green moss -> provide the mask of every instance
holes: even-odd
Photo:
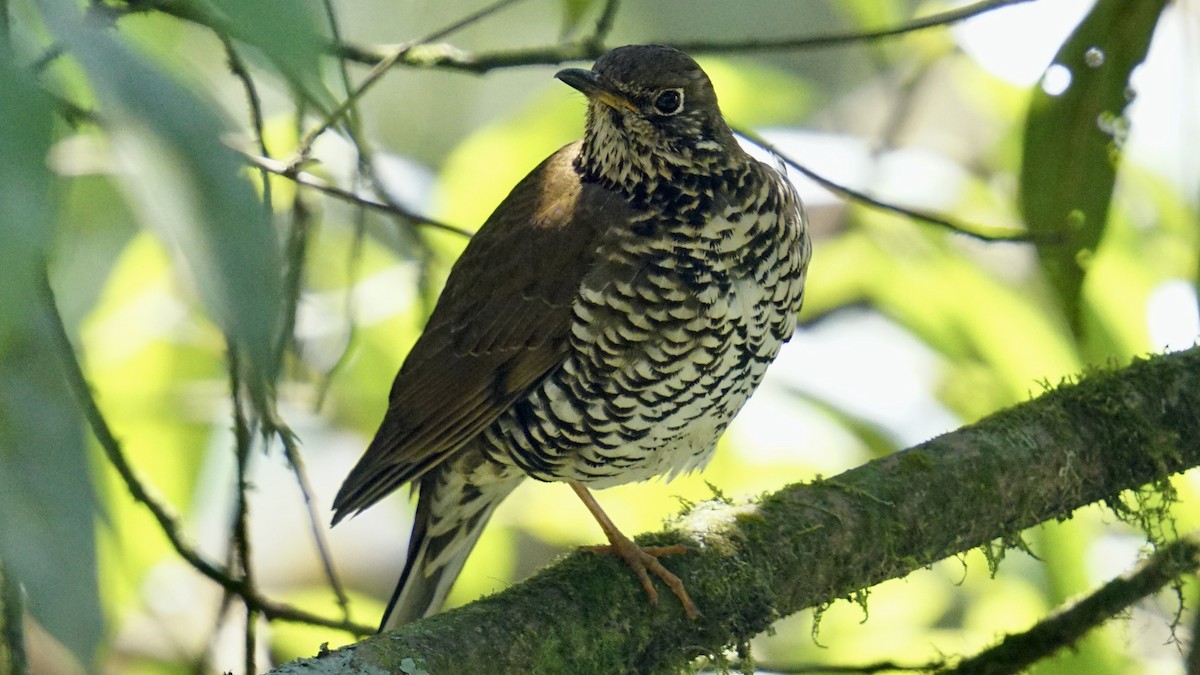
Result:
[[[899,453],[897,456],[902,466],[910,470],[926,470],[933,469],[936,465],[933,459],[925,452],[919,449]]]

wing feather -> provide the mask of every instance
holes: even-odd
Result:
[[[472,440],[508,408],[558,368],[567,355],[573,302],[584,274],[589,270],[602,236],[612,226],[628,222],[626,203],[612,192],[580,180],[573,167],[580,146],[576,142],[559,150],[523,179],[478,232],[454,266],[422,336],[417,341],[393,383],[387,412],[373,441],[346,480],[334,501],[335,521],[366,508],[405,483],[419,478]]]

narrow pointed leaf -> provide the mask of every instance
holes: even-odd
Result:
[[[1052,285],[1076,334],[1080,333],[1080,295],[1089,260],[1103,236],[1124,136],[1129,128],[1123,113],[1129,102],[1129,78],[1135,67],[1144,60],[1157,20],[1167,2],[1163,0],[1099,0],[1060,49],[1033,98],[1026,123],[1020,193],[1020,201],[1029,229],[1034,234],[1043,270]]]
[[[42,92],[7,61],[0,61],[0,194],[0,561],[5,573],[27,594],[27,609],[38,622],[87,666],[104,631],[97,586],[94,534],[95,507],[81,421],[61,373],[58,355],[46,345],[53,343],[45,311],[44,266],[53,235],[54,209],[53,178],[45,162],[52,138],[52,108]]]

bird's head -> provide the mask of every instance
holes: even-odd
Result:
[[[729,160],[742,157],[742,152],[720,112],[715,92],[708,77],[693,59],[676,49],[659,45],[631,45],[613,49],[600,57],[591,70],[574,68],[558,71],[556,77],[586,95],[589,103],[584,145],[581,160],[584,170],[618,185],[628,185],[630,180],[674,180],[681,173],[706,173],[721,169]]]

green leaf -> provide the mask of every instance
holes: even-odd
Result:
[[[31,310],[35,305],[47,249],[52,237],[50,188],[52,176],[46,164],[46,157],[50,146],[52,113],[48,101],[39,89],[14,70],[9,59],[0,60],[0,118],[0,159],[0,212],[0,295],[0,352],[13,335],[29,323]]]
[[[103,622],[98,598],[94,535],[94,501],[80,417],[67,390],[54,352],[46,347],[52,340],[44,312],[44,265],[53,235],[52,223],[56,204],[46,158],[52,138],[52,110],[43,92],[14,69],[10,61],[0,59],[0,158],[0,272],[0,551],[2,566],[28,593],[28,610],[52,635],[73,651],[84,664],[89,664],[102,634]]]
[[[0,514],[0,559],[27,592],[29,612],[57,639],[70,649],[85,666],[91,663],[104,629],[99,602],[94,534],[95,506],[80,415],[65,385],[57,355],[45,346],[54,340],[43,314],[16,340],[11,341],[0,354]]]
[[[1122,142],[1128,129],[1123,113],[1128,101],[1129,75],[1144,58],[1158,18],[1167,0],[1099,0],[1058,52],[1043,81],[1043,86],[1034,93],[1026,123],[1020,193],[1020,201],[1029,228],[1036,238],[1042,268],[1053,287],[1077,335],[1081,326],[1080,292],[1089,261],[1104,233]],[[1068,78],[1070,82],[1062,92],[1047,93]]]
[[[234,37],[261,50],[268,60],[311,102],[326,110],[333,109],[333,97],[323,84],[320,57],[325,51],[325,45],[310,3],[290,0],[188,0],[188,4],[203,12],[214,6],[225,20],[223,24]]]
[[[250,363],[255,391],[261,395],[273,377],[272,341],[279,324],[281,306],[280,255],[268,213],[245,176],[238,156],[220,141],[227,128],[211,104],[178,85],[117,41],[102,26],[85,23],[74,7],[57,0],[40,4],[51,28],[83,68],[96,95],[118,158],[124,163],[122,176],[143,224],[156,230],[182,259],[206,307]]]

